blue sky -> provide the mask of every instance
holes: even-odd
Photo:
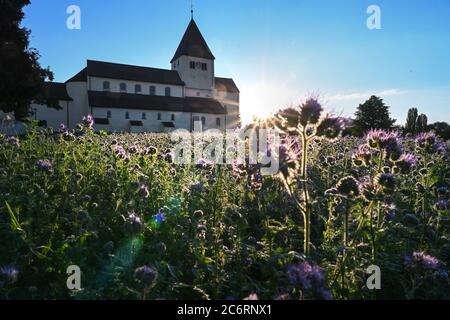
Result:
[[[264,116],[282,107],[294,106],[311,94],[319,94],[327,108],[346,115],[352,115],[359,103],[363,102],[372,94],[380,95],[391,108],[392,115],[402,124],[409,107],[415,107],[429,116],[429,122],[450,120],[450,0],[374,0],[370,1],[362,0],[194,0],[195,19],[216,58],[216,76],[233,77],[241,91],[241,111],[246,122],[253,115]],[[190,20],[190,0],[32,0],[32,4],[26,7],[24,25],[32,30],[31,45],[40,51],[42,65],[51,67],[55,74],[55,81],[65,81],[86,65],[86,59],[93,59],[163,68],[171,68],[169,63]],[[81,9],[81,30],[66,29],[66,7],[77,4]],[[374,4],[381,8],[381,30],[370,30],[366,27],[367,7]]]

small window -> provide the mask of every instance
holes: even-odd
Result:
[[[104,81],[103,84],[103,91],[110,91],[110,82],[108,81]]]
[[[161,113],[158,113],[157,116],[157,120],[161,120]]]
[[[190,67],[191,69],[195,69],[195,62],[194,61],[190,61]]]
[[[206,123],[206,118],[204,116],[201,118],[202,123],[203,127]]]
[[[171,121],[175,121],[175,114],[171,114]]]
[[[202,69],[201,68],[202,63],[200,62],[196,62],[195,65],[196,63],[196,68],[198,69]]]
[[[202,63],[201,68],[204,72],[205,71],[207,70],[207,64],[206,63]]]
[[[130,117],[129,112],[126,112],[125,115],[125,119],[129,119]]]
[[[135,86],[135,92],[136,94],[141,93],[142,90],[141,85],[137,84]]]
[[[200,97],[200,92],[196,92],[196,96],[199,97]]]
[[[125,92],[127,91],[127,87],[126,83],[120,83],[120,92]]]
[[[156,94],[156,90],[155,86],[150,86],[150,95],[155,95]]]
[[[142,114],[142,120],[146,120],[147,116],[146,118],[146,114],[144,111]]]
[[[166,87],[165,90],[165,96],[171,96],[171,88],[170,87]]]
[[[220,127],[221,125],[221,119],[222,118],[218,117],[216,119],[216,126]]]
[[[107,111],[107,118],[111,118],[112,116],[111,115],[111,111]]]

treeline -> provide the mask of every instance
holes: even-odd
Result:
[[[389,109],[391,108],[385,104],[382,98],[373,95],[366,101],[358,106],[353,118],[348,119],[348,128],[344,131],[344,135],[362,136],[368,131],[372,129],[376,129],[395,130],[401,132],[405,135],[410,134],[414,135],[423,132],[433,131],[438,135],[445,140],[450,140],[450,125],[445,122],[437,122],[428,124],[428,117],[423,113],[419,113],[418,108],[413,108],[409,109],[405,125],[396,125],[397,120],[391,117]],[[285,108],[276,113],[269,122],[275,123],[279,126],[287,127],[291,127],[295,126],[299,119],[299,112],[297,108]],[[280,116],[285,119],[284,123],[279,122]]]

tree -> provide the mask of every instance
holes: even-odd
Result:
[[[45,79],[53,80],[53,75],[49,68],[42,68],[39,63],[39,54],[37,50],[33,48],[29,48],[29,40],[30,30],[23,28],[19,25],[24,17],[23,8],[31,2],[28,0],[0,0],[0,80],[0,110],[7,112],[14,112],[16,119],[21,120],[29,115],[29,106],[32,101],[45,104],[52,106],[55,102],[48,99],[45,87]]]
[[[430,130],[434,130],[436,134],[445,140],[450,140],[450,126],[448,123],[444,122],[435,122],[437,123],[430,124],[429,127]]]
[[[416,129],[418,114],[418,109],[416,108],[410,108],[408,111],[406,122],[404,130],[404,133],[409,133],[414,134],[416,133]]]
[[[354,134],[360,136],[367,132],[368,130],[373,129],[384,129],[388,130],[392,129],[394,124],[396,120],[390,118],[389,107],[390,106],[386,106],[381,98],[373,95],[364,103],[359,105],[358,109],[355,114],[355,119],[353,125],[353,130]]]
[[[426,115],[421,113],[417,119],[416,130],[417,133],[424,132],[428,130],[428,119]]]

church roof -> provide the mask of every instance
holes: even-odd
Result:
[[[65,83],[53,82],[45,82],[45,87],[47,91],[49,97],[56,100],[70,101],[74,100],[68,95]]]
[[[126,80],[145,82],[149,82],[184,86],[184,83],[181,79],[177,71],[130,65],[120,64],[100,61],[88,60],[87,63],[87,76]]]
[[[199,113],[222,114],[226,114],[226,110],[219,101],[209,98],[185,97],[177,97],[157,96],[137,94],[132,94],[96,91],[88,91],[89,105],[92,107],[117,108],[167,111],[190,112]]]
[[[223,91],[233,93],[238,93],[240,92],[233,79],[229,78],[225,78],[215,77],[215,86],[216,90],[221,91]]]
[[[176,51],[174,56],[171,61],[171,63],[181,56],[188,56],[207,59],[215,59],[215,58],[208,46],[199,29],[193,18],[191,20]]]
[[[84,68],[74,76],[68,80],[67,79],[66,83],[71,82],[87,82],[87,68]]]

